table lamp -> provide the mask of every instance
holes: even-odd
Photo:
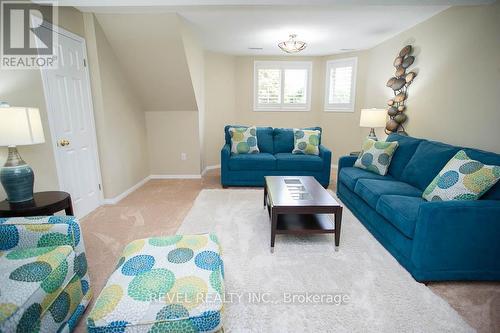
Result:
[[[12,203],[18,203],[33,200],[34,172],[27,163],[22,159],[17,150],[16,146],[38,144],[45,142],[43,130],[38,108],[20,107],[0,107],[0,146],[8,146],[8,155],[7,160],[4,165],[0,170],[0,181],[4,188],[7,195],[7,200]]]
[[[370,109],[362,109],[361,112],[360,123],[360,127],[364,127],[371,128],[370,132],[367,138],[378,141],[378,140],[375,134],[374,128],[378,128],[385,127],[386,121],[387,111],[384,109],[380,109],[372,108]]]

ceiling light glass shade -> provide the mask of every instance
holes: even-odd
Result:
[[[295,40],[296,36],[297,35],[294,34],[290,35],[290,39],[287,41],[282,42],[277,45],[285,52],[290,53],[296,53],[301,51],[305,49],[307,45],[305,42]]]

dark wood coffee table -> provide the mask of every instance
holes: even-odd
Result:
[[[266,176],[264,190],[264,208],[267,207],[271,221],[271,252],[274,252],[274,247],[276,234],[298,234],[335,233],[335,249],[337,252],[340,241],[340,237],[342,214],[342,206],[318,183],[314,177],[310,176]],[[334,221],[330,218],[333,213]]]

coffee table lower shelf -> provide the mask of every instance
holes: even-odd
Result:
[[[277,219],[276,234],[298,234],[335,233],[334,223],[328,214],[278,214]]]

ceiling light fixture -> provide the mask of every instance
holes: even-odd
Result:
[[[284,52],[289,53],[296,53],[301,51],[305,49],[307,45],[305,42],[296,40],[294,39],[298,36],[295,34],[291,34],[289,35],[290,39],[287,41],[285,41],[278,44],[278,45]]]

